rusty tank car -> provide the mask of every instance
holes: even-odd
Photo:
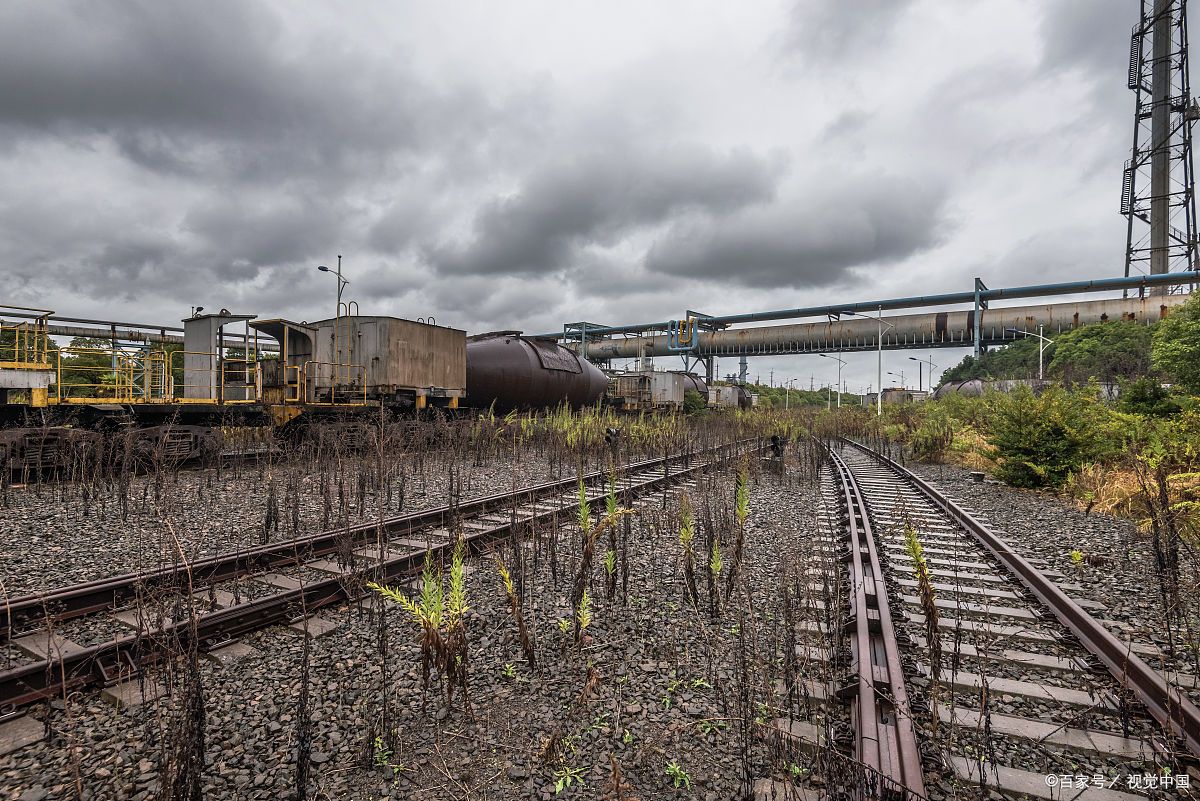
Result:
[[[607,389],[608,379],[602,371],[570,350],[548,339],[535,339],[521,336],[520,332],[508,331],[483,334],[468,338],[466,349],[467,383],[467,404],[476,408],[494,407],[498,411],[533,408],[552,408],[564,403],[576,409],[596,403]]]

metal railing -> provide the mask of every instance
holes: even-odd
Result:
[[[170,386],[165,354],[160,351],[125,353],[108,349],[66,346],[57,351],[50,397],[54,403],[86,402],[100,399],[125,403],[133,403],[165,400],[164,390]]]
[[[299,377],[297,388],[302,403],[311,404],[345,405],[350,404],[358,405],[367,403],[367,391],[364,366],[354,364],[310,361],[306,361],[299,369]],[[323,396],[327,388],[328,397]],[[340,391],[341,399],[337,398]]]
[[[261,370],[257,359],[248,357],[222,357],[218,352],[177,350],[169,353],[169,389],[164,398],[167,402],[192,403],[254,403],[261,397]]]
[[[12,323],[0,322],[0,367],[11,369],[49,370],[49,341],[46,315],[35,319]],[[0,313],[7,309],[18,309],[22,307],[1,306]]]

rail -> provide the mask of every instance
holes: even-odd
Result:
[[[929,484],[887,456],[852,440],[842,440],[886,465],[913,486],[966,530],[1054,614],[1056,618],[1076,636],[1084,647],[1101,662],[1122,687],[1132,692],[1164,730],[1168,732],[1195,758],[1200,758],[1200,710],[1178,687],[1174,686],[1133,652],[1130,646],[1114,635],[1004,541]]]
[[[852,696],[856,759],[877,775],[882,785],[877,791],[880,798],[925,797],[925,791],[920,752],[912,720],[896,634],[885,587],[885,581],[866,505],[856,479],[843,460],[830,448],[829,453],[846,507],[849,556],[850,587],[853,594],[851,647],[856,681]]]
[[[272,624],[292,621],[299,616],[359,597],[360,591],[342,574],[249,602],[198,615],[191,621],[168,622],[160,629],[126,636],[68,653],[59,653],[48,659],[0,671],[0,716],[28,704],[98,683],[106,684],[130,678],[165,655],[167,644],[194,642],[209,648],[240,635]],[[707,469],[741,452],[744,441],[708,449],[714,459],[671,472],[669,462],[678,458],[693,458],[691,453],[649,461],[663,463],[662,473],[621,490],[625,495],[651,490]],[[476,529],[462,538],[473,548],[512,531],[516,525],[544,521],[578,507],[569,502],[556,509],[535,512],[531,517],[518,518],[514,510],[510,521]],[[392,554],[368,569],[376,581],[389,582],[418,573],[427,551],[415,550],[401,555]],[[587,494],[589,503],[601,504],[608,488],[601,487]],[[559,482],[551,482],[541,487],[575,486],[576,478]],[[169,573],[189,572],[195,579],[198,562]],[[378,523],[357,527],[357,532],[376,532]],[[462,506],[437,509],[440,514],[457,514]],[[286,543],[292,548],[289,563],[297,563],[295,543]],[[513,502],[513,493],[494,497]],[[25,599],[14,599],[8,610],[10,617],[16,603]],[[451,543],[440,543],[434,550],[446,549]]]

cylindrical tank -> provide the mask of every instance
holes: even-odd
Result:
[[[962,381],[952,381],[944,383],[934,391],[933,396],[936,400],[956,394],[968,397],[981,397],[984,393],[984,385],[982,381],[978,379],[970,379]]]
[[[707,400],[708,387],[704,380],[692,373],[681,373],[684,378],[684,391],[695,391],[701,395],[701,397]]]
[[[737,385],[735,388],[738,407],[743,410],[751,409],[752,405],[750,394],[743,386]]]
[[[527,408],[552,408],[565,402],[574,408],[595,404],[608,387],[608,379],[599,368],[551,340],[523,338],[518,332],[498,332],[469,338],[466,349],[467,361],[467,405],[477,408],[493,407],[499,411]]]

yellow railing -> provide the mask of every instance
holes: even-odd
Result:
[[[127,353],[101,348],[85,348],[66,346],[57,351],[49,398],[51,402],[63,404],[103,401],[115,403],[254,403],[263,398],[261,364],[252,358],[218,358],[217,353],[161,350]],[[284,366],[285,403],[329,405],[359,405],[367,403],[366,368],[356,364],[307,361],[298,366]]]
[[[167,399],[161,391],[169,385],[165,355],[160,352],[129,354],[106,349],[71,347],[58,349],[55,368],[55,378],[50,398],[57,403],[85,402],[100,399],[124,403],[161,402]]]
[[[45,319],[33,321],[7,324],[0,322],[0,367],[14,369],[49,370],[48,354],[49,344]]]

